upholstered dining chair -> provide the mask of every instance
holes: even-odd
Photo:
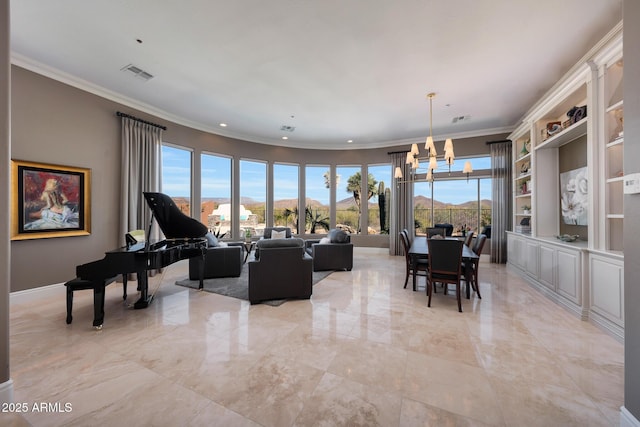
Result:
[[[446,232],[444,228],[434,227],[429,227],[427,228],[426,229],[426,233],[427,239],[429,239],[437,235],[439,235],[443,237],[443,238],[446,237]]]
[[[479,289],[478,277],[479,263],[480,257],[487,239],[487,237],[485,234],[481,234],[476,237],[476,240],[474,246],[472,249],[475,254],[478,255],[478,258],[473,260],[465,261],[464,266],[465,271],[464,278],[466,281],[469,277],[471,287],[476,293],[479,299],[481,296]]]
[[[461,294],[462,266],[462,254],[464,242],[459,240],[439,239],[427,239],[429,256],[427,274],[427,283],[428,307],[430,307],[432,294],[435,292],[435,283],[442,283],[445,287],[451,284],[456,285],[456,295],[458,306],[458,311],[462,313]]]
[[[406,275],[405,279],[404,288],[408,287],[407,286],[410,275],[418,275],[426,277],[427,273],[427,267],[428,263],[427,259],[418,259],[417,265],[415,271],[413,269],[411,259],[409,255],[410,244],[409,243],[409,238],[405,229],[399,233],[403,246],[405,255],[406,263]]]
[[[472,231],[468,231],[464,241],[464,243],[467,247],[471,248],[471,244],[473,240],[474,234],[474,232]]]

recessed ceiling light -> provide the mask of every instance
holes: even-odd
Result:
[[[288,137],[287,136],[283,136],[282,139],[284,140],[288,140]]]
[[[223,127],[227,127],[227,124],[225,123],[220,123],[219,126]]]
[[[351,143],[354,141],[350,139],[346,141],[348,142],[346,143]]]

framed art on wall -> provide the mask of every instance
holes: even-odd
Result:
[[[11,240],[19,240],[90,235],[90,187],[91,173],[90,169],[56,165],[16,160],[12,160],[11,185],[12,192],[11,196]]]

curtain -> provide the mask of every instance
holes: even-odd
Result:
[[[404,255],[404,251],[399,236],[399,232],[406,228],[411,235],[408,237],[412,238],[415,231],[414,213],[413,206],[413,182],[400,182],[406,180],[410,175],[410,165],[406,164],[406,152],[390,153],[393,172],[396,167],[400,167],[403,174],[403,178],[394,178],[395,183],[392,187],[392,203],[389,232],[390,236],[390,246],[389,251],[390,255]]]
[[[490,144],[491,150],[492,190],[492,214],[491,249],[491,263],[506,263],[507,259],[507,246],[506,231],[512,230],[512,145],[510,140],[506,142],[494,143]]]
[[[120,231],[121,245],[125,243],[125,234],[132,230],[141,229],[148,230],[151,214],[142,193],[147,191],[156,192],[160,191],[160,159],[162,135],[162,128],[127,117],[122,117],[122,146]],[[153,241],[159,239],[159,229],[157,225],[153,228],[151,236],[145,236]]]

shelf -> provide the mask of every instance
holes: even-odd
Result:
[[[514,179],[517,180],[521,180],[519,179],[529,178],[531,177],[531,173],[529,171],[528,173],[519,175]]]
[[[612,105],[608,107],[607,107],[605,111],[608,113],[612,112],[623,107],[623,100],[621,100]]]
[[[527,160],[531,158],[531,154],[530,152],[522,156],[517,158],[516,161],[516,162],[520,162],[524,160]]]
[[[531,217],[532,215],[533,214],[516,213],[515,216],[527,217]]]
[[[619,176],[621,177],[608,178],[606,181],[607,184],[612,183],[624,181],[624,176]]]
[[[527,197],[531,197],[531,194],[533,193],[528,193],[524,194],[519,194],[514,197],[518,198]]]
[[[607,219],[624,219],[624,214],[608,214],[606,215]]]
[[[586,134],[587,132],[587,125],[588,117],[587,117],[563,130],[559,133],[549,138],[535,147],[535,150],[553,148],[557,148],[566,144]]]
[[[609,148],[617,146],[624,143],[624,137],[620,137],[606,144],[606,148]]]

